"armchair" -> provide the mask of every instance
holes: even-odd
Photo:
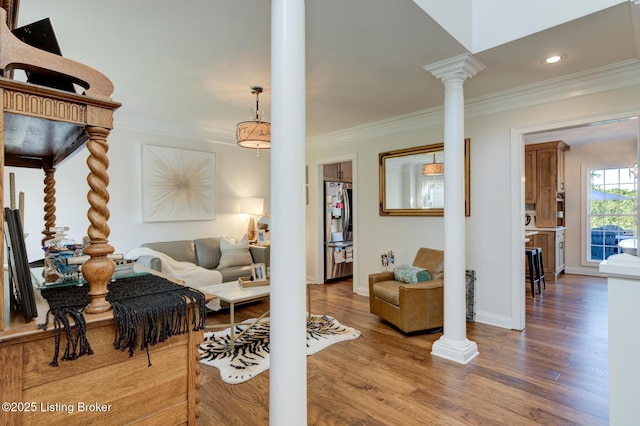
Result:
[[[443,292],[444,280],[444,251],[425,248],[419,248],[412,265],[428,269],[431,276],[431,281],[408,284],[395,280],[393,271],[369,274],[369,290],[370,312],[395,326],[405,333],[427,330],[439,331],[443,325],[444,296]]]

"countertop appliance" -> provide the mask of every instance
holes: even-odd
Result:
[[[534,210],[525,210],[525,228],[536,228],[536,211]]]
[[[346,277],[352,276],[353,272],[352,210],[352,183],[330,181],[326,181],[324,193],[325,201],[324,227],[325,233],[324,241],[325,251],[325,282]]]

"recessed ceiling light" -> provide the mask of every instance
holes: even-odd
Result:
[[[545,64],[553,64],[561,61],[565,59],[567,55],[561,54],[558,55],[553,55],[545,58],[542,62]]]

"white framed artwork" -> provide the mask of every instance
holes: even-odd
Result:
[[[266,281],[267,279],[266,267],[264,263],[255,263],[257,264],[252,264],[252,275],[253,281]]]
[[[142,153],[142,170],[143,218],[145,222],[215,220],[215,153],[204,152],[157,146],[144,145]]]
[[[269,242],[267,239],[267,234],[265,230],[263,229],[259,229],[257,235],[257,244],[268,244]]]

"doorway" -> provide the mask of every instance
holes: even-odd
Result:
[[[353,274],[353,236],[352,203],[353,196],[352,181],[352,165],[351,161],[323,164],[323,188],[324,210],[323,218],[324,268],[324,284],[347,278],[351,278]]]
[[[353,292],[357,292],[359,274],[357,253],[358,243],[358,219],[357,162],[355,153],[319,159],[316,165],[316,212],[314,224],[316,239],[316,254],[315,283],[328,283],[338,280],[352,279]],[[327,193],[326,182],[331,182],[331,192]],[[329,209],[329,199],[332,203]]]
[[[514,183],[511,189],[513,231],[512,236],[512,306],[512,329],[522,330],[525,326],[525,302],[527,289],[524,284],[525,264],[522,248],[525,232],[525,220],[526,208],[524,202],[525,172],[524,168],[525,144],[551,141],[564,140],[570,147],[605,141],[611,141],[615,139],[613,132],[620,132],[619,137],[638,140],[638,135],[640,131],[638,116],[638,112],[627,112],[615,115],[595,117],[580,120],[519,128],[512,128],[511,138],[513,149],[511,155],[512,178]],[[584,219],[578,213],[576,217],[564,217],[568,227],[570,223],[573,228],[569,234],[573,240],[568,241],[568,250],[582,250],[582,231]],[[579,186],[572,191],[579,191],[576,202],[580,205],[583,189]],[[638,157],[636,141],[636,159]],[[579,179],[572,174],[572,178]]]

